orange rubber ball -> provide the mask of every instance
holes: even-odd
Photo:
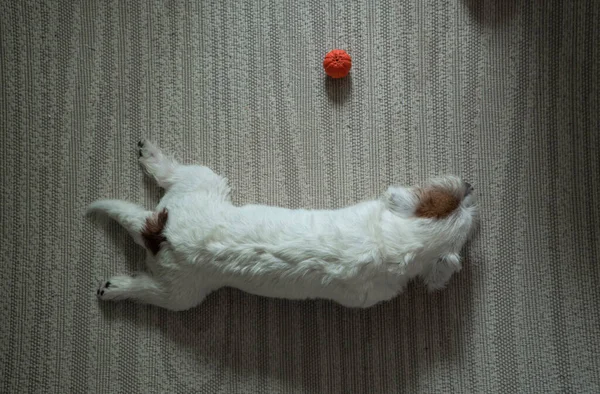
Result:
[[[323,61],[323,66],[325,71],[327,75],[333,78],[342,78],[348,75],[352,65],[352,61],[350,55],[346,51],[339,49],[335,49],[327,53]]]

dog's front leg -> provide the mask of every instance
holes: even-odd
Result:
[[[450,279],[453,273],[457,272],[461,269],[460,256],[454,253],[450,253],[442,257],[435,262],[433,264],[431,268],[423,277],[424,281],[427,285],[428,289],[432,291],[444,288]]]

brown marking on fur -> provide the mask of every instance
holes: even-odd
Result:
[[[164,208],[162,211],[153,213],[152,215],[146,219],[145,225],[141,233],[146,247],[155,255],[159,252],[161,243],[167,241],[167,238],[162,234],[168,218],[168,211]]]
[[[460,200],[452,193],[442,189],[432,189],[428,190],[423,190],[420,194],[420,199],[419,204],[416,210],[416,217],[429,218],[441,219],[446,217],[452,213],[460,204]]]

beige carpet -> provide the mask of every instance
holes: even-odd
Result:
[[[0,105],[1,145],[0,392],[101,393],[457,393],[599,393],[600,386],[600,1],[434,0],[284,0],[121,1],[7,0],[0,2]],[[445,291],[428,295],[419,283],[395,300],[367,310],[350,310],[325,301],[292,302],[261,298],[230,289],[219,290],[198,308],[180,314],[131,303],[99,304],[94,294],[97,281],[109,275],[143,268],[143,254],[116,224],[96,223],[82,216],[86,205],[97,198],[122,198],[152,207],[161,192],[143,176],[136,162],[135,143],[146,135],[187,162],[199,160],[230,179],[237,203],[267,203],[293,207],[338,207],[380,194],[389,183],[413,183],[439,173],[459,173],[475,185],[481,199],[482,221],[478,235],[465,251],[466,265]],[[346,48],[355,60],[351,77],[340,81],[326,80],[321,67],[322,56],[333,47]]]

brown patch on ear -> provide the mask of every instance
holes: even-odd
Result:
[[[416,210],[416,217],[441,219],[446,217],[451,214],[454,210],[458,208],[460,201],[456,196],[451,193],[441,189],[433,189],[429,190],[423,190],[420,195],[420,200]]]
[[[150,250],[155,255],[159,252],[161,243],[167,241],[167,238],[162,234],[168,218],[168,211],[164,208],[161,212],[155,213],[146,219],[145,225],[140,235],[143,237],[146,248]]]

